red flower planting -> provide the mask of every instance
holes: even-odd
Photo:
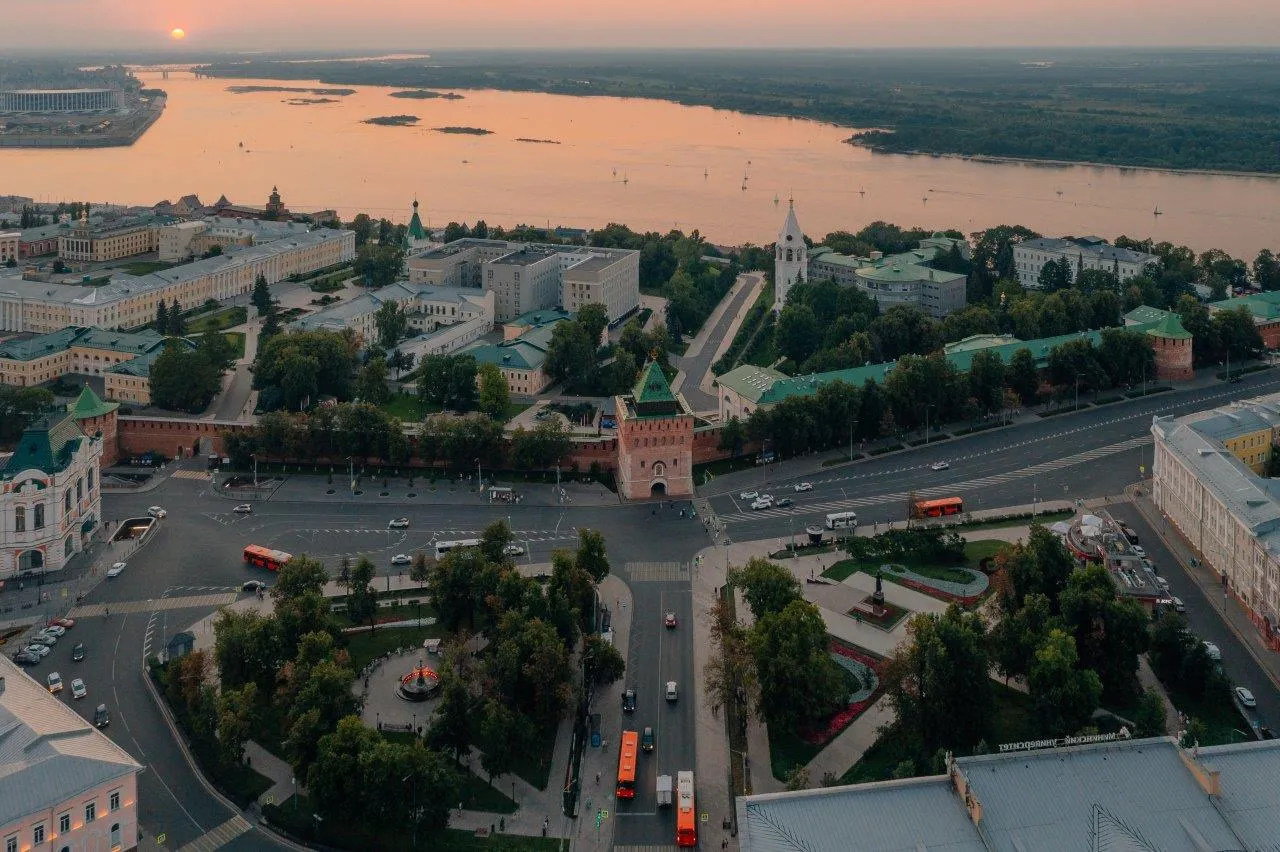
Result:
[[[826,725],[803,732],[800,737],[810,744],[819,745],[826,744],[839,734],[880,698],[882,690],[878,684],[876,690],[868,697],[860,701],[851,703],[828,719]],[[829,651],[856,661],[879,673],[882,662],[879,658],[840,642],[832,641],[829,645]]]

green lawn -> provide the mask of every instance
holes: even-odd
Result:
[[[248,313],[247,308],[240,306],[226,308],[191,319],[187,322],[187,330],[189,335],[196,335],[210,330],[221,331],[246,322]]]
[[[785,781],[787,775],[794,767],[807,765],[827,744],[813,744],[804,740],[796,733],[784,731],[775,733],[771,725],[768,729],[770,748],[771,770],[776,780]],[[861,684],[856,683],[853,673],[841,668],[842,673],[851,692],[861,688]],[[811,779],[815,784],[822,779]]]
[[[1031,698],[1026,694],[993,682],[994,704],[990,735],[988,741],[994,751],[994,744],[1034,739],[1039,736],[1031,716]],[[900,763],[912,756],[912,749],[901,729],[895,725],[887,731],[864,753],[863,757],[840,778],[841,785],[888,780]],[[934,769],[928,766],[926,774]]]
[[[424,402],[415,394],[397,393],[379,407],[382,411],[405,422],[420,422],[427,414],[440,412],[440,407]]]
[[[225,332],[224,336],[231,347],[234,357],[238,359],[243,357],[245,353],[246,341],[246,335],[242,332]]]
[[[981,540],[979,541],[966,542],[965,547],[966,565],[972,569],[979,570],[982,560],[995,556],[1008,547],[1010,543],[1000,540]]]
[[[157,261],[134,261],[121,266],[120,270],[125,273],[130,275],[141,276],[168,269],[177,264]]]
[[[909,570],[932,579],[965,584],[971,582],[973,578],[965,571],[955,567],[942,566],[904,561],[903,563]],[[850,558],[838,562],[824,572],[822,576],[841,581],[859,571],[874,576],[884,563],[860,563]],[[883,570],[882,575],[885,580],[892,581],[897,575],[891,570]]]
[[[408,852],[419,849],[434,852],[557,852],[561,842],[553,838],[530,837],[501,833],[486,837],[477,837],[471,830],[449,829],[433,834],[423,833],[415,839],[403,826],[393,826],[382,832],[370,831],[366,824],[338,819],[317,820],[312,803],[304,796],[292,796],[279,806],[264,806],[263,814],[271,824],[281,827],[295,837],[305,840],[321,840],[329,848],[359,852],[376,849],[382,852]]]
[[[558,725],[542,731],[535,732],[530,743],[530,751],[516,760],[513,766],[514,773],[539,790],[545,790],[549,781],[551,759],[554,751]]]
[[[1169,690],[1170,698],[1176,708],[1191,717],[1198,719],[1205,724],[1207,731],[1201,745],[1206,746],[1235,742],[1239,742],[1243,739],[1252,739],[1251,735],[1241,736],[1249,730],[1247,724],[1233,702],[1229,689],[1224,689],[1219,693],[1206,696],[1202,698],[1193,698],[1179,690]]]
[[[489,782],[474,773],[464,772],[462,798],[464,809],[499,814],[511,814],[517,810],[517,803],[501,791],[501,782],[492,787]]]
[[[230,798],[242,807],[247,807],[272,786],[273,782],[250,767],[242,764],[233,766],[220,762],[211,767],[208,762],[202,762],[217,786],[227,793]]]
[[[1034,517],[1029,514],[1002,518],[993,518],[989,520],[977,520],[952,524],[941,525],[946,529],[962,532],[967,529],[989,529],[1022,526],[1028,526],[1033,523],[1048,525],[1061,520],[1069,520],[1076,515],[1071,509],[1051,512],[1038,512]]]
[[[418,628],[414,627],[388,628],[361,633],[347,635],[347,650],[351,657],[351,667],[357,672],[372,660],[400,647],[412,646],[420,647],[423,641],[430,638],[440,638],[443,632],[439,624]]]

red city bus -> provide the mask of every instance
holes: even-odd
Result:
[[[638,732],[633,731],[623,731],[621,736],[619,766],[617,776],[616,796],[621,799],[631,799],[635,797],[635,785],[637,765],[638,743]]]
[[[676,844],[680,847],[693,847],[697,845],[697,819],[694,795],[694,777],[692,771],[679,771],[677,775],[678,780],[677,785],[678,798],[677,803],[677,823]]]
[[[245,563],[256,567],[268,569],[274,571],[278,571],[294,557],[289,553],[256,545],[249,545],[244,548],[243,557]]]
[[[917,518],[933,518],[960,514],[964,511],[963,500],[957,496],[932,500],[917,500],[912,507],[912,517]]]

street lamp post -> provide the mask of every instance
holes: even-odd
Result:
[[[483,490],[482,475],[481,462],[479,458],[475,459],[477,466],[477,492],[479,493]]]
[[[1074,388],[1075,386],[1075,395],[1073,407],[1073,411],[1078,409],[1079,382],[1080,378],[1078,372],[1075,377]]]

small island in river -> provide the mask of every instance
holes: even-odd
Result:
[[[490,135],[494,132],[488,129],[463,126],[447,126],[443,127],[432,128],[437,132],[452,134],[483,135]]]
[[[380,116],[367,119],[362,123],[384,126],[411,126],[417,123],[421,119],[417,116],[411,115],[394,115],[390,116]]]
[[[419,99],[423,100],[440,98],[450,100],[458,100],[463,99],[463,96],[453,92],[444,93],[427,89],[415,89],[411,90],[398,91],[390,93],[391,97],[411,99]]]
[[[305,105],[335,103],[339,101],[334,98],[321,97],[317,98],[302,97],[296,98],[286,98],[282,102],[289,105]]]
[[[317,88],[259,85],[238,85],[227,87],[227,91],[236,94],[267,92],[279,92],[305,94],[320,96],[348,96],[356,93],[356,89],[344,88]]]
[[[517,137],[515,141],[524,143],[547,144],[561,144],[560,140],[531,138],[525,137]]]

